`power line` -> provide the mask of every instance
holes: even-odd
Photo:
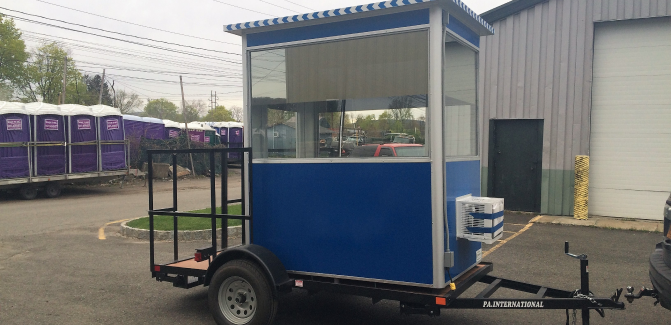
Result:
[[[184,61],[169,59],[165,58],[175,58],[161,54],[134,50],[137,53],[145,53],[153,56],[144,56],[130,53],[114,51],[109,49],[119,49],[125,51],[133,51],[133,50],[109,46],[102,48],[91,47],[59,40],[29,36],[43,41],[52,41],[70,44],[68,46],[77,48],[85,52],[89,52],[113,56],[120,56],[137,58],[155,63],[157,61],[170,65],[205,71],[218,72],[222,70],[230,70],[230,67],[219,67],[195,61]],[[25,33],[50,36],[58,39],[62,39],[90,44],[100,45],[101,44],[82,41],[32,32],[26,31],[22,31]],[[229,63],[219,62],[222,64],[234,64],[239,67],[240,63],[222,60]],[[130,62],[107,59],[103,59],[115,62],[128,63]],[[102,58],[79,54],[81,56],[102,59]]]
[[[83,31],[60,26],[47,23],[24,18],[10,15],[6,14],[2,14],[5,16],[20,20],[21,21],[33,23],[46,26],[58,28],[81,33],[115,40],[129,43],[142,46],[183,54],[203,58],[214,60],[226,61],[221,59],[213,57],[206,56],[191,52],[189,52],[173,49],[147,44],[117,38]]]
[[[217,0],[211,0],[213,1],[222,4],[226,5],[240,9],[252,12],[258,13],[275,17],[279,17],[280,16],[265,13],[250,9],[242,7],[228,3]]]
[[[242,54],[236,53],[216,50],[197,47],[175,43],[158,40],[144,37],[127,34],[103,29],[65,21],[33,14],[26,13],[21,11],[9,9],[4,7],[0,7],[0,9],[8,10],[14,12],[29,16],[31,16],[49,20],[81,27],[102,31],[108,33],[112,33],[128,37],[132,37],[145,40],[176,46],[179,46],[194,49],[213,52],[239,56]]]
[[[134,79],[141,80],[157,82],[170,83],[179,83],[179,81],[167,80],[147,78],[128,76],[124,75],[110,74],[110,76],[114,76],[118,77]],[[199,83],[193,82],[185,83],[185,84],[194,85],[212,86],[223,87],[242,87],[242,85],[238,84],[231,84],[227,85],[217,84]],[[81,69],[80,71],[82,71],[92,73],[97,73],[99,72],[85,70]]]
[[[58,39],[62,39],[75,42],[79,42],[87,44],[95,45],[105,47],[101,50],[108,52],[110,48],[115,49],[127,51],[131,51],[134,53],[139,53],[152,55],[173,58],[175,57],[167,54],[151,52],[112,46],[105,44],[74,39],[46,34],[34,32],[26,30],[22,30],[22,32],[32,34],[41,35],[47,37],[46,40],[49,37]],[[241,64],[241,62],[224,60],[220,60],[218,61],[228,62],[232,64],[239,65]],[[191,61],[192,59],[188,62],[198,62],[198,64],[211,64],[211,62],[203,63],[205,61]]]
[[[51,5],[78,12],[98,17],[107,19],[132,25],[145,28],[173,34],[188,37],[220,43],[233,45],[240,46],[241,44],[227,42],[209,39],[191,35],[170,31],[149,26],[147,26],[110,17],[88,12],[81,10],[64,6],[62,5],[56,4],[41,0],[36,0],[36,1]]]
[[[264,0],[258,0],[264,3],[269,4],[276,7],[287,10],[297,13],[301,13],[301,12],[283,7],[272,3]]]
[[[312,11],[316,11],[316,10],[305,6],[288,0],[283,0],[289,3],[291,3],[298,6],[305,8]],[[41,0],[37,0],[39,1]]]

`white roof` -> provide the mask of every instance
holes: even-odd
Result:
[[[28,111],[30,115],[65,115],[61,108],[56,105],[40,102],[35,102],[26,104],[25,105],[26,110]]]
[[[25,104],[16,102],[10,102],[0,101],[0,115],[7,114],[23,114],[27,115],[29,114],[26,108],[25,109]]]
[[[147,117],[143,117],[142,120],[143,122],[148,123],[160,124],[164,124],[163,120],[157,118]]]
[[[96,106],[91,106],[91,108],[94,114],[94,116],[100,117],[109,116],[120,116],[122,115],[119,109],[105,105],[94,105]]]
[[[194,130],[211,131],[215,131],[213,128],[206,124],[202,122],[192,122],[187,124],[189,130]]]
[[[60,110],[61,110],[64,115],[74,116],[75,115],[93,115],[91,108],[86,106],[74,104],[65,104],[63,105],[59,105]]]
[[[182,122],[181,124],[177,122],[170,120],[163,120],[163,124],[164,123],[166,128],[178,128],[182,129],[184,128],[184,124]]]
[[[228,127],[231,128],[235,127],[238,128],[243,128],[243,126],[244,124],[240,122],[227,122],[229,123]]]
[[[142,122],[143,120],[143,118],[138,116],[132,115],[123,115],[123,119],[125,120],[134,121]]]

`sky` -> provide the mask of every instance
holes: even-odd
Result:
[[[203,100],[210,106],[211,92],[217,92],[217,104],[228,106],[242,106],[242,77],[240,36],[223,32],[224,25],[333,9],[371,3],[370,0],[189,0],[118,0],[112,1],[90,0],[0,0],[0,13],[110,37],[107,38],[15,19],[16,26],[21,30],[28,49],[32,49],[47,41],[57,40],[68,50],[82,72],[86,74],[100,74],[105,67],[108,82],[114,80],[115,88],[138,93],[145,102],[149,99],[166,98],[181,106],[179,75],[183,75],[185,100]],[[478,14],[507,2],[509,0],[461,0]],[[117,40],[110,38],[115,38],[148,45],[189,52],[184,54]],[[146,38],[142,39],[86,28],[91,27]],[[152,41],[147,39],[195,47],[189,48]]]

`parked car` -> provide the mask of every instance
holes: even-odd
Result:
[[[418,144],[390,143],[386,144],[365,145],[354,148],[349,157],[419,157],[426,156],[424,145]]]
[[[671,196],[668,197],[664,209],[664,240],[657,245],[650,257],[650,268],[649,272],[651,281],[658,294],[660,305],[665,308],[671,310]]]

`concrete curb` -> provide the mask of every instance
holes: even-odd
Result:
[[[138,218],[121,223],[120,228],[120,234],[125,237],[141,240],[149,240],[150,231],[149,230],[134,228],[127,226],[127,223],[140,218]],[[193,231],[178,231],[178,241],[190,241],[211,240],[212,236],[211,230],[195,230]],[[154,238],[158,241],[173,241],[173,231],[154,231]],[[228,237],[231,238],[241,237],[242,233],[242,226],[234,226],[232,227],[228,227]],[[217,238],[221,238],[221,228],[217,228]]]
[[[583,226],[609,229],[630,230],[652,232],[663,232],[663,221],[636,220],[607,217],[591,217],[586,220],[578,220],[568,216],[540,216],[533,219],[531,222],[535,223],[577,226]]]

